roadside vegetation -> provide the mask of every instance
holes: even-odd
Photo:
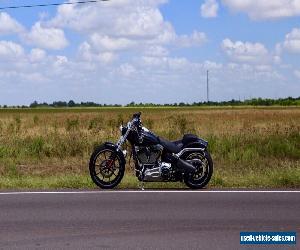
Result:
[[[184,133],[194,133],[209,141],[210,149],[215,165],[215,171],[209,187],[237,187],[266,188],[270,187],[283,188],[300,188],[300,108],[294,107],[260,107],[254,108],[244,107],[240,108],[224,107],[173,107],[145,108],[125,107],[105,108],[69,108],[51,109],[47,108],[23,109],[0,109],[0,189],[25,189],[32,188],[36,189],[63,188],[96,188],[90,179],[88,173],[88,165],[89,157],[94,147],[105,141],[116,141],[119,136],[118,127],[122,121],[127,122],[131,115],[138,110],[142,111],[143,123],[157,134],[171,140],[180,138]],[[132,166],[129,166],[125,177],[119,188],[137,188],[138,183],[133,175]],[[150,188],[158,188],[162,187],[171,188],[186,188],[181,183],[155,183],[145,185]]]
[[[256,106],[300,106],[300,96],[298,97],[291,97],[274,99],[266,98],[255,98],[243,100],[237,100],[233,99],[228,101],[221,101],[217,102],[213,101],[206,102],[202,102],[184,103],[185,102],[173,103],[160,104],[150,103],[139,103],[131,102],[123,107],[213,107],[218,106],[218,107],[225,106]],[[83,102],[77,103],[72,100],[68,101],[55,101],[51,103],[47,103],[45,102],[39,103],[35,101],[28,106],[24,105],[20,106],[11,106],[3,105],[2,109],[3,108],[67,108],[65,107],[73,108],[78,107],[76,108],[104,107],[122,107],[122,105],[118,104],[101,104],[93,102]]]

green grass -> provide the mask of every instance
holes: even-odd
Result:
[[[239,174],[228,171],[229,172],[216,171],[213,176],[208,188],[269,188],[300,188],[300,169],[287,168],[286,170],[276,169],[258,172],[250,171],[247,173]],[[47,177],[33,176],[8,176],[0,176],[0,189],[5,190],[40,190],[63,189],[88,189],[93,190],[98,189],[88,175],[57,175]],[[136,177],[130,174],[126,174],[120,184],[116,189],[140,189],[141,184]],[[166,183],[162,182],[160,183],[144,183],[145,189],[183,189],[187,188],[184,184],[179,182],[173,183]]]
[[[58,176],[41,177],[37,176],[23,176],[15,177],[5,176],[0,177],[0,189],[5,190],[26,190],[31,189],[40,190],[63,189],[98,189],[96,185],[92,181],[88,175],[60,175]],[[140,188],[141,183],[139,183],[136,177],[131,175],[126,174],[117,189],[136,189]],[[181,183],[145,183],[145,188],[185,188],[185,186]]]
[[[295,169],[293,168],[287,168],[285,169],[271,169],[256,171],[250,171],[238,174],[234,172],[230,171],[226,172],[222,171],[215,173],[210,184],[211,187],[220,188],[300,188],[300,168]]]

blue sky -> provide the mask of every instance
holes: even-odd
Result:
[[[114,103],[125,104],[132,101],[162,103],[188,102],[206,101],[206,70],[210,70],[210,100],[243,99],[257,97],[265,97],[276,98],[290,96],[300,96],[300,22],[300,0],[251,1],[239,0],[192,0],[186,1],[168,0],[112,0],[104,3],[26,9],[10,10],[0,12],[0,105],[6,104],[13,105],[30,104],[33,100],[51,102],[57,100],[94,101],[100,103]],[[26,1],[26,4],[64,2],[51,0]],[[1,2],[0,6],[20,5],[20,1],[6,1]]]

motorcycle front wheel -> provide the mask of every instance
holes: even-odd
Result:
[[[116,152],[114,148],[106,145],[101,145],[95,149],[90,159],[89,165],[89,169],[90,175],[94,183],[98,186],[103,189],[111,189],[117,186],[121,181],[124,175],[125,169],[125,163],[121,159],[120,155]]]
[[[208,151],[203,151],[205,152],[193,152],[188,154],[185,159],[186,160],[192,164],[196,169],[196,173],[195,171],[194,175],[185,177],[185,183],[189,188],[196,189],[200,189],[205,187],[209,182],[212,176],[213,172],[213,162],[211,157]]]

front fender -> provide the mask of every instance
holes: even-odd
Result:
[[[105,142],[104,145],[109,148],[117,150],[117,145],[111,142]]]

